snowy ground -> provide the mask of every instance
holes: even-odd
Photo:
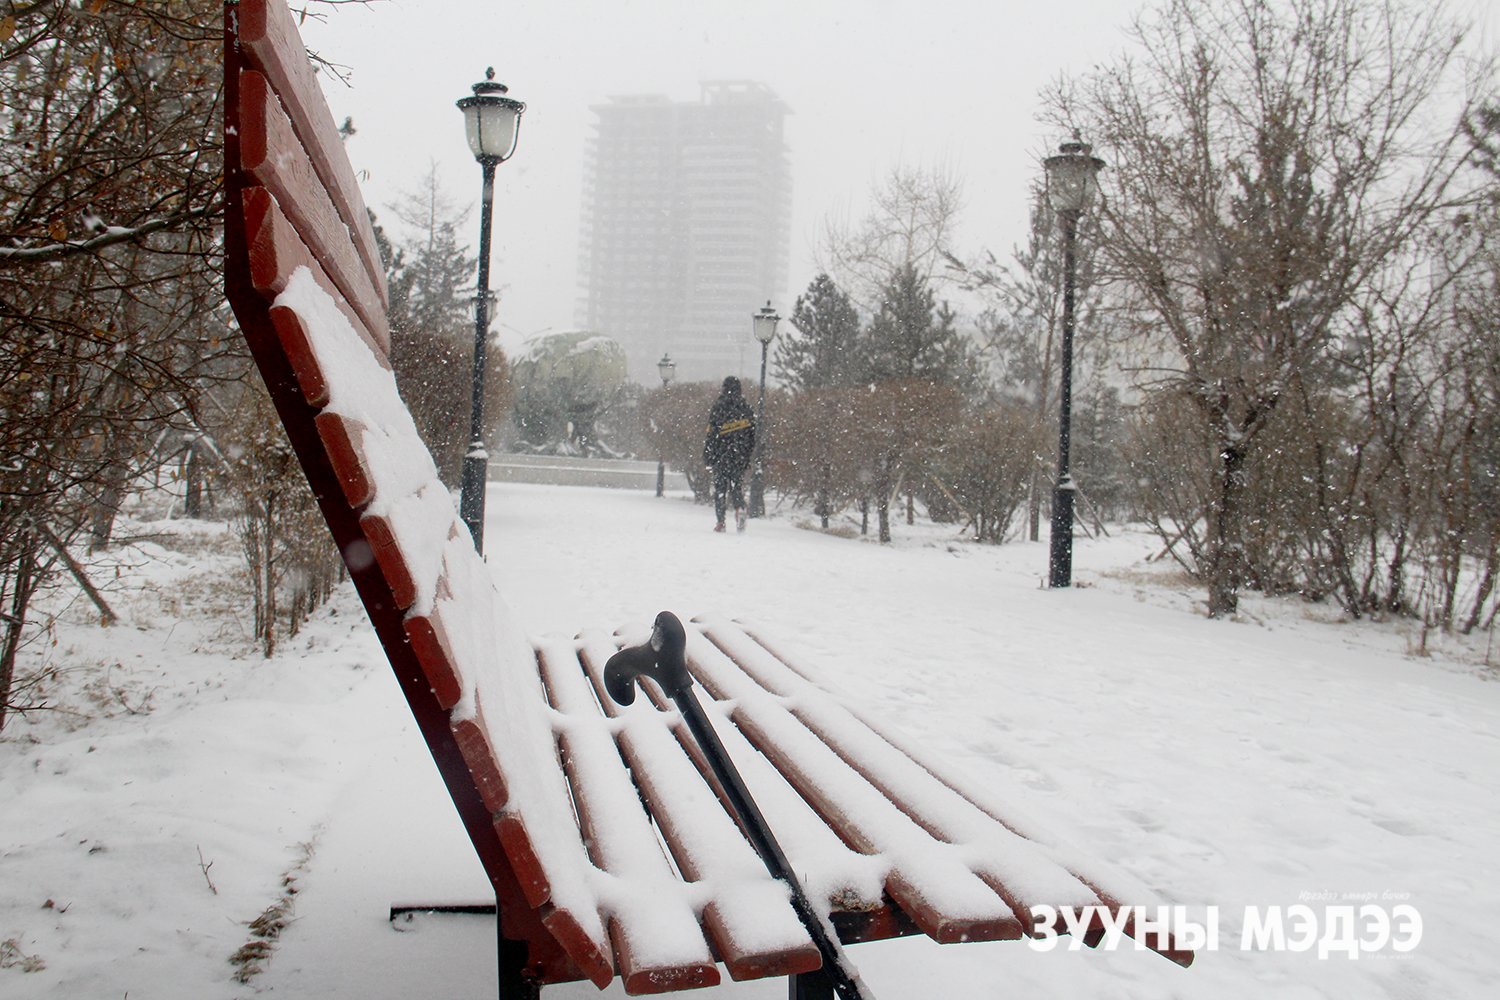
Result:
[[[728,613],[766,624],[824,666],[828,683],[947,755],[1018,804],[1192,911],[1219,906],[1224,939],[1186,972],[1147,952],[1034,952],[1024,943],[939,947],[920,940],[859,945],[850,952],[879,997],[1468,998],[1489,995],[1500,969],[1492,931],[1500,912],[1500,693],[1484,644],[1420,643],[1406,625],[1340,623],[1331,609],[1251,599],[1239,623],[1205,621],[1195,592],[1164,566],[1144,563],[1154,540],[1130,531],[1078,546],[1073,591],[1041,589],[1046,543],[979,547],[932,526],[898,527],[894,546],[819,534],[793,513],[754,523],[746,536],[712,534],[710,513],[683,498],[590,489],[507,485],[492,487],[486,536],[492,568],[520,618],[538,633],[647,620],[660,610]],[[359,608],[347,591],[272,662],[251,649],[229,576],[239,571],[233,541],[215,527],[158,521],[134,526],[160,536],[124,550],[104,573],[124,624],[101,630],[76,603],[47,646],[27,653],[66,669],[54,691],[68,709],[15,720],[0,741],[0,992],[5,998],[380,998],[493,996],[492,922],[482,917],[423,918],[400,934],[385,919],[390,902],[483,900],[486,885]],[[1370,895],[1415,906],[1425,925],[1416,951],[1349,957],[1239,949],[1243,907],[1358,901]],[[288,880],[299,890],[262,972],[241,985],[228,959],[252,939],[249,923],[284,897]],[[723,988],[725,997],[783,997],[782,981]],[[592,996],[591,985],[548,988],[548,998]]]

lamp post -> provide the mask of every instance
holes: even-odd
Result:
[[[768,300],[766,305],[752,316],[752,327],[754,338],[761,344],[761,358],[757,420],[757,439],[755,449],[755,464],[752,474],[748,512],[750,517],[763,517],[765,512],[764,499],[764,464],[763,459],[767,449],[768,432],[765,423],[765,396],[768,348],[775,336],[780,318]]]
[[[662,359],[656,364],[664,391],[673,380],[676,366],[670,357],[668,353],[664,353]],[[665,474],[664,461],[664,445],[659,443],[659,455],[656,485],[656,497],[664,497]]]
[[[497,165],[510,157],[515,150],[524,103],[506,96],[507,86],[494,81],[494,68],[487,68],[485,81],[472,85],[473,94],[455,102],[464,115],[467,141],[483,172],[481,227],[475,304],[475,323],[472,379],[470,444],[462,466],[460,515],[470,531],[477,551],[483,554],[483,529],[488,458],[484,443],[484,381],[489,320],[489,270],[494,176]]]
[[[1071,399],[1076,267],[1076,241],[1078,220],[1089,205],[1097,189],[1097,173],[1105,165],[1103,160],[1091,155],[1091,147],[1076,137],[1073,141],[1061,144],[1059,154],[1044,159],[1049,203],[1062,222],[1064,242],[1064,282],[1058,461],[1058,476],[1053,498],[1049,562],[1049,587],[1058,588],[1071,586],[1073,518],[1076,486],[1070,474]]]

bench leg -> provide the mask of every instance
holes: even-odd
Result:
[[[540,985],[524,976],[523,972],[527,958],[527,946],[523,943],[509,940],[498,932],[499,916],[497,912],[498,970],[498,1000],[540,1000]]]
[[[834,1000],[835,992],[831,978],[820,969],[812,972],[796,974],[789,977],[789,1000]]]

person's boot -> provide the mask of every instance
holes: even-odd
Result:
[[[714,531],[718,533],[723,533],[726,529],[725,521],[719,520],[714,527]]]
[[[735,507],[735,517],[737,532],[743,533],[746,529],[747,523],[747,516],[745,508]]]

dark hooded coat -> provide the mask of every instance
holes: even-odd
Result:
[[[739,380],[733,376],[724,380],[721,393],[711,407],[703,455],[704,464],[722,472],[741,472],[748,464],[754,447],[755,435],[754,412],[743,397]]]

